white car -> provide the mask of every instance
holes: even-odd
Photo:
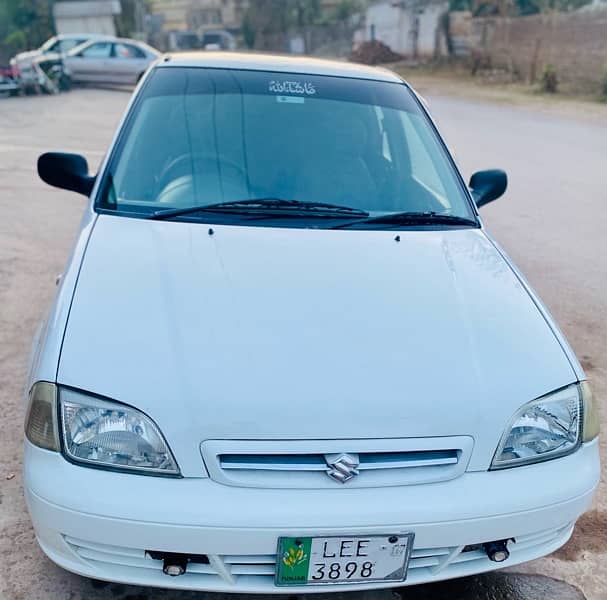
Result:
[[[40,63],[50,58],[61,61],[66,53],[73,48],[91,40],[102,40],[108,37],[99,34],[81,33],[56,35],[48,39],[39,49],[19,53],[11,59],[10,64],[18,78],[21,89],[26,92],[34,91],[38,93],[42,90],[49,91],[49,81],[44,71],[40,67]]]
[[[224,53],[181,54],[158,61],[142,81],[97,176],[89,175],[84,157],[53,153],[40,156],[38,167],[43,181],[88,196],[81,229],[49,316],[36,341],[29,375],[25,451],[25,493],[38,540],[45,553],[62,568],[96,579],[179,589],[286,594],[403,586],[469,575],[524,562],[550,553],[568,541],[578,517],[589,507],[599,478],[598,412],[579,362],[541,302],[484,227],[476,209],[504,193],[507,178],[501,170],[476,173],[467,187],[418,96],[392,72],[331,61]]]

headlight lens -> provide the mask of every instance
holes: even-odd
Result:
[[[76,462],[121,470],[134,471],[162,475],[179,475],[179,470],[170,450],[157,427],[150,418],[134,408],[110,401],[97,399],[73,390],[60,388],[61,421],[64,450],[67,457]]]
[[[524,405],[516,414],[505,432],[499,445],[492,464],[492,469],[507,468],[547,460],[568,454],[576,450],[581,442],[581,427],[583,411],[583,400],[580,386],[576,384],[562,389]]]

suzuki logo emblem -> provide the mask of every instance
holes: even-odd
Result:
[[[339,453],[337,454],[327,454],[323,456],[327,465],[326,473],[329,477],[341,483],[345,483],[360,473],[358,469],[360,462],[357,454],[343,453]]]

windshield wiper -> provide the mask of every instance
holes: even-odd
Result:
[[[346,228],[360,224],[413,225],[425,224],[434,225],[473,226],[478,226],[476,221],[470,218],[436,212],[432,211],[418,212],[407,211],[403,212],[390,213],[375,217],[371,217],[340,224],[332,227],[332,229],[337,229]]]
[[[319,202],[310,202],[268,197],[270,198],[251,199],[218,203],[157,211],[152,213],[149,218],[159,220],[201,212],[229,212],[249,214],[254,213],[264,213],[273,212],[300,215],[302,213],[317,213],[323,215],[337,216],[368,217],[369,213],[363,210],[345,206]]]

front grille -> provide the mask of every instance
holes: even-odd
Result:
[[[229,555],[221,557],[230,572],[234,576],[248,575],[261,576],[269,576],[273,578],[275,574],[276,561],[276,557],[273,553],[272,555],[239,555],[231,556]]]
[[[321,488],[334,487],[340,484],[339,475],[346,474],[345,481],[349,487],[376,487],[432,483],[455,478],[464,472],[469,460],[473,443],[470,437],[461,436],[449,438],[437,438],[369,440],[293,441],[261,441],[209,440],[201,445],[203,455],[210,477],[223,484],[250,487],[291,488]],[[345,456],[346,469],[338,469],[337,477],[331,475],[333,461],[338,460],[340,456]]]
[[[322,455],[250,455],[228,454],[218,456],[221,469],[238,470],[283,471],[327,471],[327,463]],[[371,470],[428,467],[437,467],[457,464],[459,460],[458,450],[452,450],[381,453],[368,453],[358,454],[360,462],[358,467],[359,471]]]
[[[466,470],[473,446],[472,438],[465,436],[437,438],[418,438],[374,440],[316,440],[312,441],[292,440],[253,441],[247,440],[209,440],[201,444],[201,451],[210,477],[217,482],[232,486],[277,488],[333,488],[341,485],[340,475],[346,474],[345,482],[348,487],[379,487],[433,483],[458,477]],[[345,468],[337,467],[337,478],[331,464],[344,456]]]
[[[189,563],[185,574],[173,580],[184,584],[193,589],[224,589],[228,586],[237,586],[273,589],[276,566],[276,554],[230,555],[218,555],[208,554],[209,564]],[[101,576],[106,572],[109,579],[123,574],[160,585],[166,576],[162,573],[163,561],[152,559],[144,549],[102,544],[64,535],[65,542],[78,557],[97,568]],[[412,584],[458,576],[495,568],[496,563],[491,563],[482,548],[464,552],[465,545],[449,547],[421,548],[414,547],[411,554],[406,582]],[[516,538],[509,546],[512,563],[528,560],[536,552],[539,556],[544,550],[552,551],[569,536],[573,527],[573,522],[561,527]],[[509,566],[507,561],[500,566]]]

